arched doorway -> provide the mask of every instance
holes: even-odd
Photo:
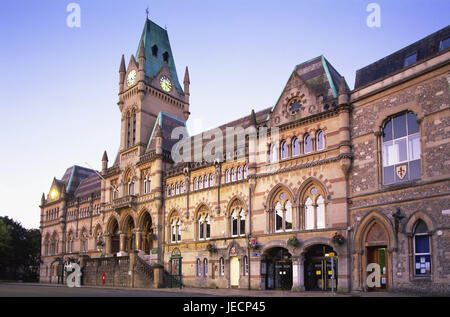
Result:
[[[262,265],[265,266],[265,284],[266,282],[265,289],[272,289],[291,290],[293,282],[292,267],[292,262],[291,255],[286,248],[276,247],[270,249],[266,251],[265,256],[262,262]]]
[[[380,279],[379,281],[374,281],[375,286],[371,287],[367,285],[369,291],[379,291],[386,290],[389,284],[388,273],[388,254],[387,250],[388,242],[388,237],[384,229],[378,222],[374,222],[370,227],[367,232],[365,243],[367,258],[367,265],[374,263],[379,265]]]
[[[334,284],[334,290],[337,286],[337,267],[337,260],[335,257],[332,262],[331,257],[337,255],[331,246],[319,244],[309,248],[305,255],[304,275],[305,283],[305,291],[328,291],[332,289],[332,285]],[[334,277],[333,274],[333,268],[334,270]]]
[[[114,219],[113,222],[111,230],[111,253],[114,254],[118,253],[120,250],[120,241],[119,228],[117,220]]]
[[[135,249],[135,239],[134,228],[135,228],[133,219],[130,215],[125,222],[124,230],[125,234],[125,241],[124,250],[125,252],[129,252]]]
[[[153,247],[153,241],[154,239],[153,235],[152,222],[151,218],[148,212],[146,212],[142,223],[143,225],[142,230],[142,250],[145,254],[149,255]]]

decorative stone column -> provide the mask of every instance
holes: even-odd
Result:
[[[142,229],[138,228],[137,228],[132,231],[134,231],[135,239],[135,250],[142,251]]]
[[[105,254],[107,255],[111,254],[111,235],[109,234],[104,234],[105,246]]]
[[[121,256],[127,255],[127,252],[125,250],[126,237],[126,233],[124,233],[120,231],[119,233],[120,239],[120,246],[118,255]]]
[[[299,269],[299,290],[301,291],[305,291],[305,286],[304,269],[304,264],[305,258],[304,254],[300,254],[298,261],[299,265],[298,271]]]
[[[292,260],[292,276],[293,282],[292,287],[292,291],[296,291],[296,292],[300,291],[300,276],[299,257],[295,256],[295,258],[293,255]]]

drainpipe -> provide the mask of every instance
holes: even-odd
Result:
[[[249,232],[247,244],[248,254],[248,290],[251,290],[251,265],[250,250],[249,246],[252,232],[252,193],[250,185],[249,187]]]

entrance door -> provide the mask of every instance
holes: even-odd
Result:
[[[239,261],[238,257],[231,257],[230,262],[230,277],[231,287],[234,288],[238,288],[239,286],[239,280],[240,274],[239,265]]]
[[[290,262],[279,261],[275,262],[275,283],[274,287],[275,289],[279,289],[290,290],[292,287],[292,263]]]
[[[305,258],[305,289],[308,291],[331,291],[333,285],[335,290],[337,286],[337,259],[334,258],[332,267],[331,259],[328,255],[335,252],[331,247],[323,245],[319,245],[311,248],[308,252]],[[333,268],[334,270],[334,281],[333,278]]]
[[[267,265],[267,269],[265,273],[266,289],[276,289],[291,290],[293,282],[292,265],[291,256],[287,250],[282,248],[274,248],[266,252],[266,257],[265,262]]]
[[[180,250],[176,247],[172,252],[171,258],[169,262],[170,266],[170,287],[173,288],[181,288],[182,286],[182,259]]]
[[[388,282],[387,261],[387,257],[386,246],[382,246],[378,247],[367,247],[367,264],[374,263],[378,264],[380,267],[380,287],[367,288],[371,291],[382,291],[388,289]]]

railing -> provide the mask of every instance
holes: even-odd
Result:
[[[135,270],[145,275],[146,278],[153,282],[154,278],[154,270],[152,266],[151,266],[146,262],[138,256],[136,256],[135,263]]]
[[[129,207],[135,209],[137,201],[136,196],[132,195],[127,195],[129,196],[126,196],[113,200],[112,204],[112,208],[115,209],[127,208]]]

